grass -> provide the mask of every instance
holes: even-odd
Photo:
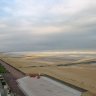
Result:
[[[0,73],[5,73],[6,71],[6,70],[1,64],[0,66]]]

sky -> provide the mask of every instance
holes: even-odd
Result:
[[[96,48],[96,0],[0,0],[0,51],[6,52],[9,51],[36,51],[55,50],[95,50]]]

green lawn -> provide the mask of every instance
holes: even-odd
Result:
[[[0,66],[0,73],[5,73],[6,71],[6,70],[1,64]]]

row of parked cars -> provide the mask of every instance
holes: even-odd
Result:
[[[1,93],[0,91],[0,96],[14,96],[11,91],[11,90],[4,79],[2,74],[0,74],[0,87]]]

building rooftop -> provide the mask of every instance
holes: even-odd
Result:
[[[35,77],[36,78],[34,78],[27,76],[25,77],[24,77],[20,79],[17,80],[17,81],[19,85],[19,86],[24,93],[28,96],[81,96],[82,92],[79,91],[70,87],[60,83],[61,82],[58,82],[47,77],[41,76],[39,79]]]

